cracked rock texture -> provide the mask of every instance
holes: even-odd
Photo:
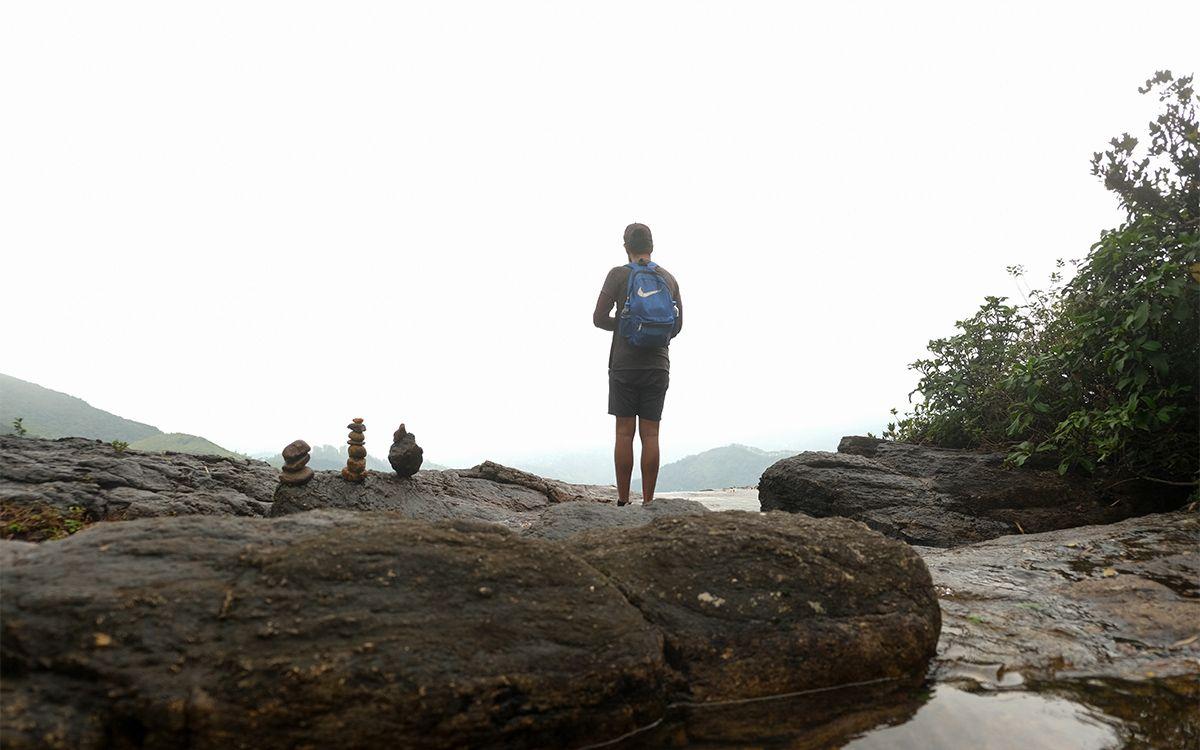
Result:
[[[1200,515],[1186,511],[1135,518],[1111,525],[1082,527],[1038,534],[1008,536],[955,549],[921,549],[940,598],[944,621],[937,669],[940,680],[965,675],[984,683],[1006,684],[1005,674],[1014,679],[1101,676],[1126,679],[1200,673]]]
[[[90,520],[130,519],[160,516],[199,515],[266,516],[280,472],[262,461],[174,453],[158,454],[116,450],[108,443],[80,438],[46,440],[0,435],[0,502],[21,505],[42,503],[64,513],[72,506],[82,507]]]

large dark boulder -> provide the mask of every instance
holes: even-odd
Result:
[[[201,515],[266,516],[279,475],[278,470],[261,461],[174,453],[143,453],[131,450],[117,451],[111,444],[80,438],[49,440],[0,435],[0,504],[15,506],[45,506],[65,515],[74,507],[81,508],[89,520],[129,519],[160,516]]]
[[[685,678],[694,699],[715,700],[761,696],[875,680],[901,685],[919,681],[936,647],[940,625],[939,607],[924,563],[909,546],[888,539],[851,520],[733,511],[686,517],[661,518],[637,529],[614,529],[584,533],[568,539],[563,544],[606,575],[665,637],[667,661]]]
[[[281,519],[185,518],[98,525],[63,541],[20,546],[3,570],[3,734],[6,748],[540,747],[578,744],[631,730],[657,713],[666,689],[661,636],[602,574],[550,543],[521,538],[495,525],[459,521],[437,526],[381,514],[318,512]]]
[[[1013,467],[1005,463],[1005,454],[933,448],[860,437],[844,438],[837,453],[807,452],[779,461],[764,471],[758,487],[762,510],[782,510],[818,516],[841,516],[860,520],[883,533],[914,544],[945,547],[975,542],[1012,533],[1037,532],[1090,524],[1106,523],[1178,507],[1182,493],[1140,481],[1116,483],[1075,476],[1061,476],[1055,471]]]
[[[659,518],[643,528],[603,528],[556,542],[519,536],[497,525],[462,520],[430,524],[389,513],[319,511],[268,519],[193,517],[99,524],[63,541],[32,544],[0,542],[3,732],[6,748],[572,747],[614,738],[659,718],[667,701],[753,697],[864,680],[877,690],[921,681],[937,639],[939,616],[927,569],[909,548],[846,520],[736,513]]]

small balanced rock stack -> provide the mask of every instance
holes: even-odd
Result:
[[[423,449],[416,443],[414,435],[406,431],[405,425],[401,424],[399,428],[394,434],[394,441],[389,451],[388,458],[390,464],[397,474],[402,477],[410,477],[418,471],[423,461]]]
[[[314,474],[313,470],[306,466],[310,459],[310,447],[304,440],[296,440],[285,447],[282,452],[284,464],[280,478],[280,482],[285,485],[296,486],[302,485],[311,480]]]
[[[347,466],[342,470],[342,475],[345,480],[353,482],[361,482],[366,474],[366,457],[367,453],[364,445],[365,439],[364,433],[366,429],[362,418],[354,418],[347,427],[349,430]]]

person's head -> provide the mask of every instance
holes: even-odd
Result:
[[[630,259],[641,258],[648,258],[653,250],[653,240],[649,227],[641,223],[632,223],[626,227],[624,234],[624,247]]]

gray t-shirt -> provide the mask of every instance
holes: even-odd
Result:
[[[668,347],[645,348],[632,346],[619,332],[619,325],[618,330],[614,330],[610,349],[609,370],[648,370],[653,369],[670,371]],[[631,269],[624,265],[610,269],[602,287],[602,293],[616,301],[615,314],[618,320],[626,302],[629,278]],[[682,304],[678,282],[667,270],[659,266],[657,270],[665,279],[672,297],[681,313]],[[681,326],[677,321],[676,333]]]

